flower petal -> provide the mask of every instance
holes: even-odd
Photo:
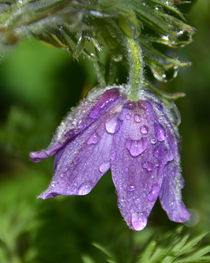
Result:
[[[114,135],[112,151],[114,157],[111,161],[112,178],[117,192],[119,209],[126,222],[131,229],[137,230],[141,230],[146,226],[148,217],[152,208],[158,197],[163,178],[162,171],[163,165],[153,154],[155,146],[150,142],[154,135],[154,131],[152,123],[154,122],[154,116],[150,115],[146,118],[148,113],[138,105],[134,105],[131,110],[124,108],[120,116],[123,122],[119,131],[119,132]],[[163,144],[161,141],[160,145]]]
[[[160,201],[163,208],[166,212],[170,220],[174,221],[175,222],[184,222],[190,219],[190,214],[187,210],[183,202],[182,201],[181,190],[183,187],[183,179],[180,174],[180,170],[176,163],[175,162],[171,162],[166,165],[166,166],[164,170],[164,178],[160,193]]]
[[[110,156],[111,146],[113,135],[107,133],[104,126],[104,120],[100,119],[93,124],[80,135],[76,137],[73,141],[69,143],[59,152],[60,156],[57,156],[56,164],[55,169],[55,174],[52,180],[51,184],[46,191],[38,197],[44,199],[60,195],[85,195],[89,193],[96,184],[103,174],[109,169],[110,165]]]
[[[55,154],[61,149],[69,142],[90,126],[93,123],[104,114],[123,99],[122,95],[120,95],[119,90],[115,88],[113,88],[106,91],[101,95],[96,98],[92,101],[87,99],[82,101],[79,106],[67,115],[66,120],[62,121],[55,134],[50,145],[47,148],[37,152],[31,152],[30,157],[34,162],[38,162]]]

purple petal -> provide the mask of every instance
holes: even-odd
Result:
[[[141,230],[146,226],[148,217],[152,208],[158,197],[163,178],[162,173],[162,164],[153,154],[155,146],[150,141],[154,134],[153,124],[154,122],[154,116],[150,113],[148,108],[144,109],[136,103],[131,103],[125,106],[120,116],[122,122],[123,122],[119,131],[114,136],[112,151],[113,157],[111,163],[112,176],[118,197],[118,205],[121,213],[129,227],[135,230]],[[147,127],[142,133],[142,127]]]
[[[49,158],[49,157],[54,155],[59,149],[63,147],[63,145],[58,143],[57,144],[51,145],[45,149],[37,152],[31,152],[29,155],[32,161],[34,162],[38,162],[44,159]]]
[[[160,201],[163,208],[166,212],[170,220],[174,221],[175,222],[184,222],[190,219],[190,214],[187,210],[183,202],[182,201],[181,190],[183,187],[183,180],[180,174],[180,172],[179,168],[175,162],[171,162],[165,167],[164,172],[164,178],[160,193]]]
[[[101,95],[96,98],[92,101],[88,100],[84,100],[74,111],[70,112],[66,118],[61,124],[58,128],[55,135],[52,140],[51,144],[47,148],[37,152],[30,153],[30,157],[34,162],[38,162],[55,154],[69,142],[72,140],[91,125],[94,122],[114,106],[124,99],[120,94],[118,89],[114,88],[106,91]]]
[[[106,132],[104,123],[105,119],[100,119],[93,124],[80,135],[76,137],[73,141],[67,144],[60,154],[59,158],[57,160],[55,174],[51,183],[47,190],[38,197],[44,199],[58,195],[85,195],[89,193],[99,180],[105,172],[109,169],[110,165],[110,154],[113,135]]]

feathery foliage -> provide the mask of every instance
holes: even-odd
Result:
[[[27,37],[32,36],[51,45],[68,50],[75,58],[85,55],[96,63],[102,75],[100,79],[105,78],[105,70],[104,59],[101,58],[105,52],[106,61],[109,65],[109,72],[114,72],[113,68],[115,63],[120,61],[126,63],[127,58],[126,43],[126,37],[134,39],[138,42],[143,51],[144,65],[149,67],[155,78],[161,81],[167,81],[173,78],[177,75],[178,68],[189,65],[189,63],[179,61],[174,55],[168,56],[165,47],[175,48],[182,47],[191,42],[194,29],[190,26],[186,24],[184,17],[178,6],[171,0],[115,0],[111,1],[107,0],[21,0],[17,1],[0,1],[0,35],[1,49],[3,50],[9,46],[16,44],[22,37]],[[109,78],[106,82],[110,82]]]
[[[130,262],[141,263],[195,263],[210,262],[210,245],[205,245],[204,239],[207,233],[201,234],[192,238],[189,234],[183,234],[182,228],[178,228],[177,230],[164,234],[158,238],[154,234],[151,238],[150,242],[144,248],[139,251],[138,247],[136,247]],[[106,257],[106,262],[111,263],[120,263],[115,255],[107,249],[100,245],[94,242],[94,246],[100,250]],[[84,263],[93,262],[88,257],[84,257],[83,260]]]

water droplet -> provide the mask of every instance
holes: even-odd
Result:
[[[164,144],[160,144],[155,148],[153,153],[156,158],[162,162],[166,160],[166,157],[168,153],[168,150]]]
[[[164,141],[164,140],[166,136],[166,132],[164,127],[159,123],[155,123],[154,126],[155,135],[158,141]]]
[[[149,172],[151,172],[152,171],[154,167],[153,163],[152,163],[148,161],[147,161],[143,164],[143,168],[147,170]]]
[[[131,114],[129,113],[128,112],[125,116],[125,117],[127,120],[131,119]]]
[[[120,126],[120,121],[118,120],[115,119],[117,118],[113,118],[109,120],[108,120],[105,124],[106,131],[111,134],[114,134],[119,130]]]
[[[94,135],[90,135],[92,136],[88,139],[87,144],[89,144],[89,145],[98,143],[99,139],[99,135],[96,133],[92,134]]]
[[[62,178],[66,175],[63,173],[61,173],[60,176]]]
[[[101,164],[99,168],[99,170],[101,173],[105,173],[110,167],[110,163],[108,162]]]
[[[170,35],[163,35],[160,40],[161,43],[166,45],[170,47],[177,47],[181,46],[182,47],[192,42],[192,37],[194,33],[194,29],[192,27],[189,27],[182,29],[178,31],[176,30],[175,29],[173,33],[172,31]]]
[[[134,117],[134,121],[138,123],[141,122],[141,118],[139,114],[135,114]]]
[[[149,129],[148,128],[146,125],[144,125],[140,127],[140,132],[144,135],[146,135],[147,134]]]
[[[55,187],[56,186],[56,182],[54,181],[52,181],[51,186],[51,187]]]
[[[172,207],[174,206],[174,202],[172,200],[170,203],[171,208]]]
[[[134,191],[135,190],[135,186],[133,185],[128,185],[128,189],[126,189],[130,192]]]
[[[142,153],[146,150],[147,146],[147,140],[144,138],[139,139],[141,140],[134,140],[128,139],[126,142],[126,147],[129,151],[132,156],[135,157],[139,156]]]
[[[153,63],[150,66],[152,72],[154,77],[158,80],[163,82],[167,82],[173,79],[177,76],[178,72],[178,67],[173,65],[173,66],[166,68],[164,66]]]
[[[78,191],[78,195],[84,195],[88,194],[91,190],[92,189],[92,185],[89,183],[85,183],[81,184]]]
[[[131,110],[133,110],[135,108],[136,104],[135,102],[130,102],[132,101],[128,102],[124,104],[124,108]]]
[[[151,144],[156,144],[157,140],[154,138],[151,139]]]
[[[153,185],[152,189],[149,193],[148,196],[148,200],[152,202],[154,202],[157,198],[159,194],[160,189],[158,185],[156,184],[154,185]]]
[[[139,212],[141,213],[136,212],[132,212],[131,215],[131,220],[132,226],[134,229],[135,230],[139,231],[144,229],[147,223],[147,218],[144,212]]]
[[[193,30],[191,27],[192,30],[181,30],[178,32],[176,32],[176,44],[183,47],[184,46],[192,42],[192,38]]]
[[[90,11],[91,15],[92,15],[96,17],[97,17],[101,18],[108,17],[108,15],[96,10],[92,10]]]
[[[123,57],[121,54],[120,54],[113,56],[113,60],[116,62],[118,62],[122,61]]]

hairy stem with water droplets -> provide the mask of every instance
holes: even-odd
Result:
[[[128,99],[134,101],[139,100],[139,88],[140,90],[143,85],[144,81],[144,66],[142,52],[141,48],[138,42],[135,40],[131,38],[127,38],[127,49],[128,53],[129,71],[129,87],[130,89],[128,93]]]

